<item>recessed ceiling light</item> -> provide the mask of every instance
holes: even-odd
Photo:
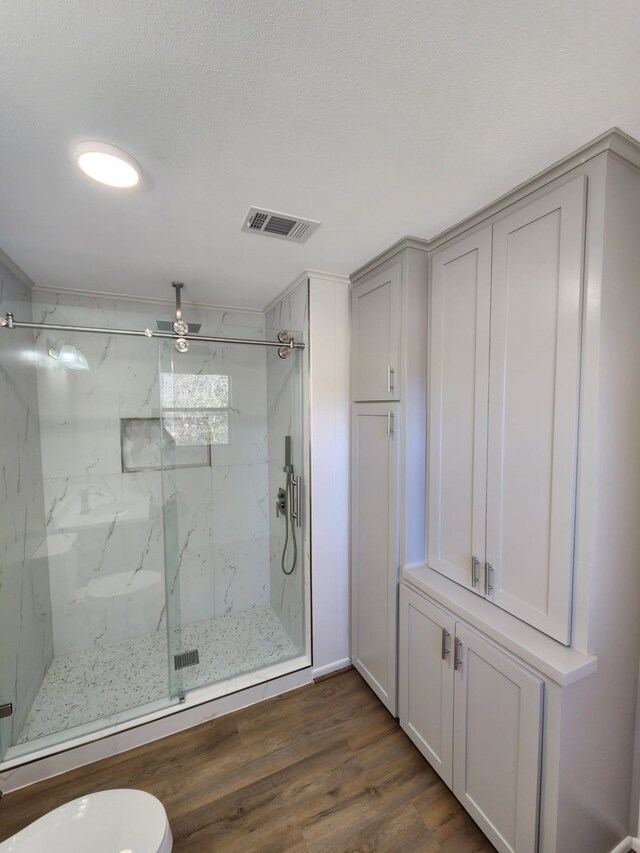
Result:
[[[83,142],[76,146],[74,154],[75,160],[82,171],[90,177],[99,182],[113,187],[124,188],[132,187],[138,184],[140,179],[140,167],[132,157],[122,150],[110,144],[99,142]]]

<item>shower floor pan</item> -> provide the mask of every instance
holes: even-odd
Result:
[[[156,634],[139,636],[126,641],[54,658],[43,681],[17,742],[22,744],[168,697],[168,653],[166,632]],[[181,650],[198,649],[199,663],[180,670],[184,691],[222,681],[294,657],[299,654],[275,613],[267,607],[229,613],[218,617],[186,625],[181,629]]]

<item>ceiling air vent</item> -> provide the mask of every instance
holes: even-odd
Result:
[[[300,243],[305,242],[319,226],[319,222],[251,206],[246,216],[241,230],[250,233],[259,233],[269,236],[281,238]]]

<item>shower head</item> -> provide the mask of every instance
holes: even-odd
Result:
[[[158,331],[174,332],[174,321],[158,320],[156,322]],[[189,334],[197,334],[200,330],[202,324],[194,323],[189,323]]]

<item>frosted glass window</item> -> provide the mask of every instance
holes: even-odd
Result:
[[[170,409],[211,408],[221,409],[228,408],[230,404],[230,384],[228,375],[175,374],[169,373],[160,373],[160,391],[162,407]]]
[[[175,374],[160,373],[160,392],[164,427],[177,446],[191,446],[229,443],[230,384],[228,375]]]

